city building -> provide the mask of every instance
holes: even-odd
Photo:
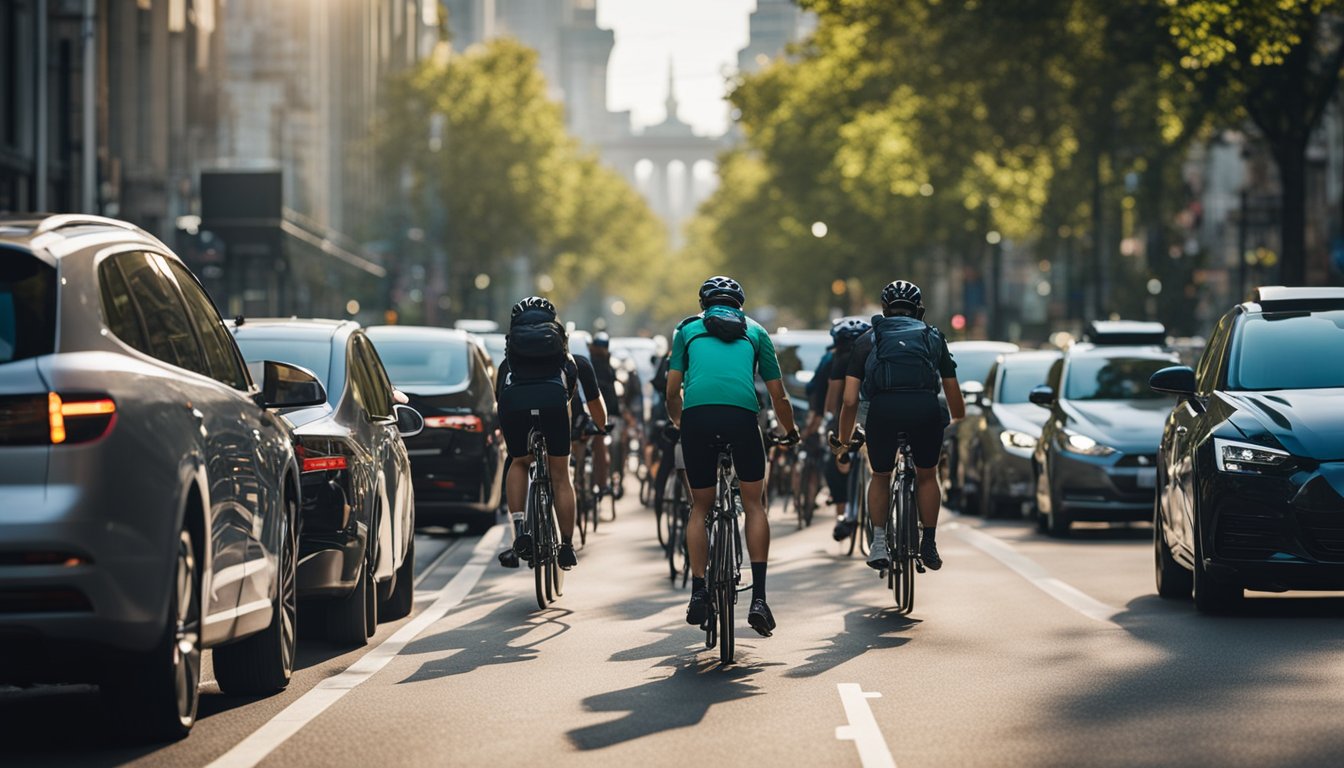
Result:
[[[799,8],[795,0],[757,0],[757,6],[749,18],[749,44],[738,53],[738,71],[742,74],[754,73],[768,65],[770,61],[784,55],[789,45],[810,35],[817,23],[815,15]]]

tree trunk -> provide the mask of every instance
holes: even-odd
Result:
[[[1306,171],[1305,142],[1294,139],[1280,143],[1274,153],[1282,187],[1280,217],[1281,236],[1279,281],[1285,285],[1304,285],[1306,280]]]

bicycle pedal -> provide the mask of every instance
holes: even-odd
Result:
[[[917,573],[922,574],[926,573],[925,567],[920,561],[916,561],[915,565]]]

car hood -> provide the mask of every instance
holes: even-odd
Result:
[[[991,406],[995,416],[1004,428],[1039,437],[1044,423],[1049,415],[1048,411],[1034,404],[1029,403],[1021,404],[1006,404],[996,403]]]
[[[1069,429],[1089,436],[1101,443],[1127,453],[1154,453],[1158,448],[1166,418],[1173,404],[1167,399],[1144,400],[1064,401],[1060,405],[1070,418]]]
[[[1344,408],[1340,407],[1341,392],[1337,389],[1315,389],[1311,390],[1283,390],[1259,392],[1219,392],[1220,396],[1236,408],[1229,419],[1246,438],[1255,439],[1268,435],[1293,455],[1325,461],[1344,460]]]

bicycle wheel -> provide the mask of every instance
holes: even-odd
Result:
[[[801,473],[801,483],[802,493],[796,501],[799,507],[798,511],[802,518],[802,527],[809,527],[813,521],[815,511],[817,507],[816,499],[819,489],[820,469],[815,459],[809,458]]]
[[[668,544],[665,548],[669,566],[669,575],[674,584],[676,578],[681,572],[685,564],[685,531],[684,522],[678,509],[674,507],[667,511],[668,529],[667,535]]]
[[[721,663],[728,664],[733,662],[735,650],[734,621],[734,611],[737,593],[732,564],[733,548],[731,540],[732,533],[730,521],[721,519],[717,525],[720,542],[716,556],[718,563],[718,578],[715,591],[715,600],[717,609],[720,656]]]
[[[859,533],[859,546],[862,556],[866,557],[870,554],[874,534],[874,530],[868,500],[868,491],[871,480],[871,472],[864,459],[855,470],[857,479],[856,484],[857,502],[858,508],[856,529]]]
[[[892,550],[892,567],[893,577],[889,581],[898,612],[905,616],[912,612],[915,568],[914,551],[910,545],[908,530],[913,520],[913,511],[910,507],[907,491],[908,480],[903,479],[893,490],[892,514],[889,518],[888,529],[889,541],[893,541]]]
[[[706,634],[705,649],[713,649],[718,643],[719,636],[717,620],[718,603],[717,596],[717,585],[720,580],[716,551],[719,546],[715,529],[711,527],[708,531],[708,558],[705,576],[707,584],[711,590],[710,609],[711,613],[702,627]]]
[[[922,564],[918,561],[919,543],[919,527],[912,467],[903,486],[905,531],[904,532],[908,577],[904,585],[904,603],[907,613],[913,610],[915,603],[915,575],[922,570]]]
[[[527,516],[532,536],[532,557],[529,564],[534,574],[535,595],[539,609],[545,610],[550,603],[546,582],[546,570],[547,546],[541,523],[544,495],[535,480],[529,492],[527,507]]]

